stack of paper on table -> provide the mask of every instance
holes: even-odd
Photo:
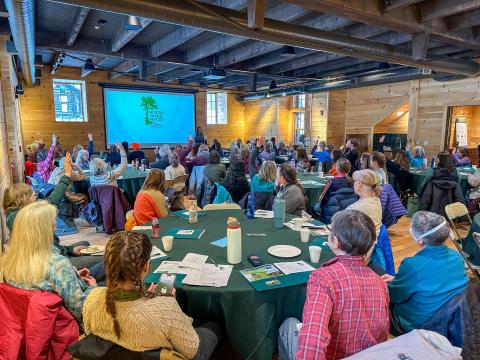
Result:
[[[149,226],[135,226],[131,229],[134,231],[151,230],[152,230],[152,226],[151,225]]]
[[[312,266],[303,261],[295,261],[293,262],[286,262],[274,263],[275,267],[279,269],[283,274],[288,275],[294,273],[305,272],[309,272],[315,270]]]
[[[200,269],[195,269],[189,272],[182,282],[183,284],[190,285],[200,286],[221,287],[227,286],[230,275],[232,271],[233,267],[232,265],[222,265],[208,264],[204,264]]]
[[[162,236],[166,236],[169,235],[175,237],[173,238],[186,239],[198,239],[202,236],[205,231],[205,229],[185,229],[175,228],[166,229],[162,235]]]

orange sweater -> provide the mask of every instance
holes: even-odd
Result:
[[[155,218],[160,218],[168,216],[168,211],[165,197],[160,191],[150,190],[141,190],[137,195],[134,206],[134,215],[138,225],[141,225],[148,222],[153,220]]]

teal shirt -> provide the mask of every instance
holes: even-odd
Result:
[[[255,175],[251,180],[251,191],[253,192],[272,193],[273,195],[275,186],[274,181],[269,182],[262,179],[261,179],[259,175]]]
[[[403,260],[393,281],[389,283],[389,290],[392,313],[399,321],[404,330],[409,331],[417,329],[433,316],[435,312],[449,301],[453,297],[465,289],[468,283],[468,278],[465,271],[463,259],[460,254],[444,245],[439,246],[426,246],[414,256]]]

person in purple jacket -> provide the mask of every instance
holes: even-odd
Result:
[[[456,167],[467,166],[471,166],[472,164],[470,159],[467,155],[467,149],[465,148],[455,148],[452,154],[454,161]]]

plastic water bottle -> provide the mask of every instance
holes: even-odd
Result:
[[[283,228],[284,224],[285,216],[285,200],[278,197],[275,197],[274,202],[272,207],[274,212],[274,226],[277,228]]]
[[[323,173],[323,162],[319,161],[318,164],[318,177],[322,178],[324,174]]]
[[[431,167],[432,169],[435,168],[435,164],[436,166],[435,162],[435,158],[433,155],[431,162]]]
[[[160,238],[160,225],[158,219],[154,218],[152,222],[152,238]]]
[[[242,249],[241,228],[239,223],[236,218],[229,217],[227,224],[227,260],[229,264],[239,264],[242,260]]]
[[[188,217],[189,224],[194,224],[198,223],[197,203],[196,201],[197,200],[192,200],[191,202],[191,206],[189,210],[189,219]]]
[[[253,192],[251,192],[248,194],[247,205],[247,218],[249,219],[253,219],[255,218],[254,207],[254,196]]]

